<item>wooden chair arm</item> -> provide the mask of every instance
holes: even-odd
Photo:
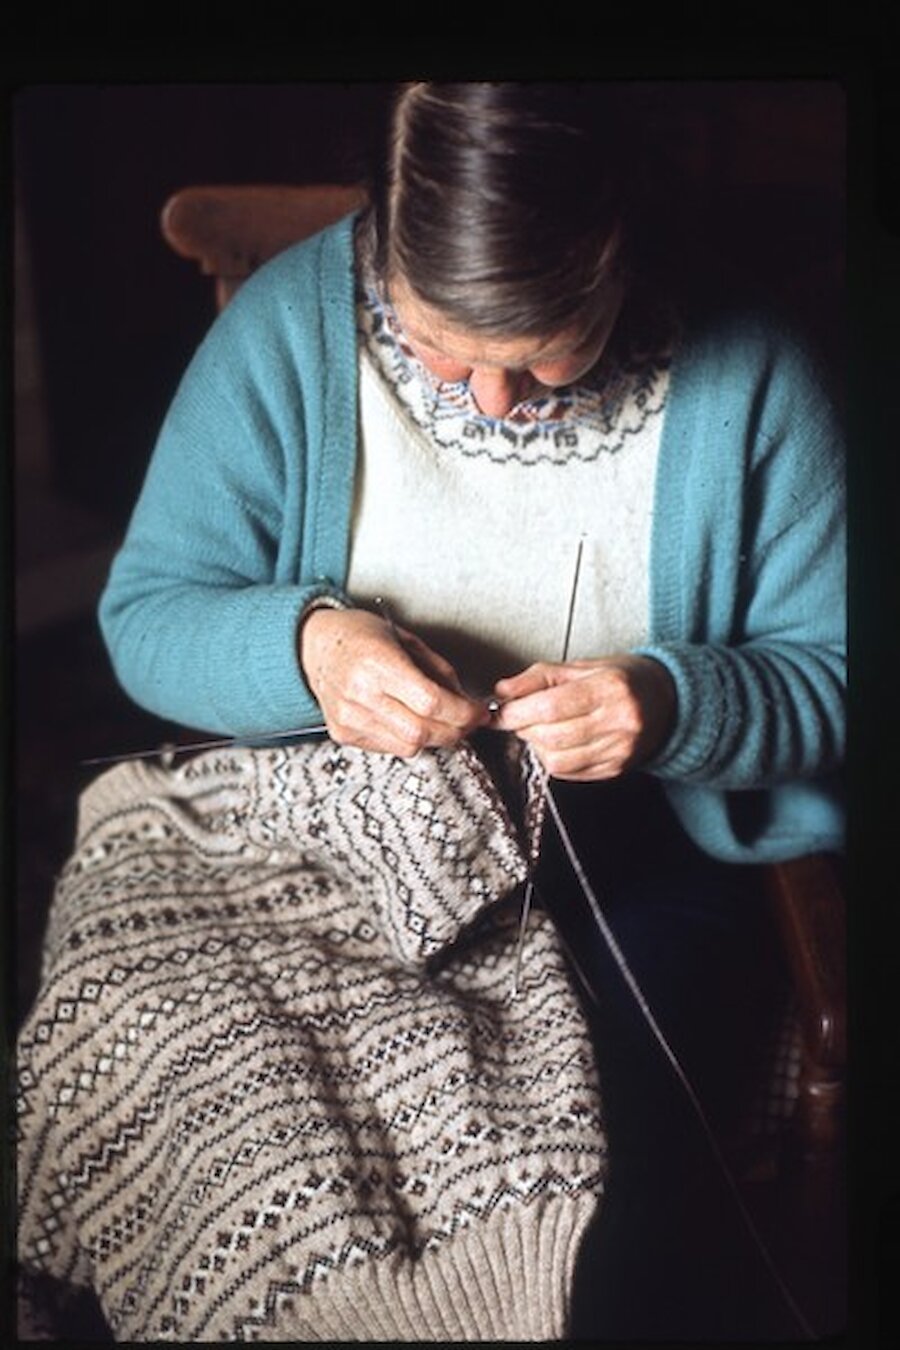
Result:
[[[818,1062],[842,1068],[846,1060],[846,918],[845,899],[839,879],[836,860],[825,854],[815,854],[771,865],[767,870],[769,887],[788,962],[796,984],[805,1039],[810,1052]]]
[[[766,879],[798,1003],[803,1040],[803,1055],[795,1136],[805,1158],[817,1158],[832,1154],[842,1135],[844,1086],[847,1049],[846,965],[846,905],[837,859],[825,854],[815,854],[767,866]]]
[[[169,197],[161,212],[161,226],[164,239],[177,254],[199,263],[202,272],[216,279],[216,307],[222,309],[243,281],[261,264],[290,245],[316,232],[366,203],[366,191],[357,185],[211,185],[185,187]]]

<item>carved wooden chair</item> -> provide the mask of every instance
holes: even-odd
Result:
[[[787,1139],[780,1142],[777,1156],[802,1163],[816,1174],[840,1156],[843,1140],[845,1066],[846,1062],[845,903],[839,859],[821,853],[761,868],[780,934],[801,1033],[802,1048],[798,1094]],[[261,264],[276,253],[365,204],[365,192],[357,186],[189,186],[177,192],[165,203],[161,218],[163,236],[176,253],[199,264],[202,272],[214,279],[216,309],[222,309],[245,279]]]

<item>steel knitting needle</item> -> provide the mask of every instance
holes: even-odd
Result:
[[[197,751],[238,747],[261,747],[274,746],[302,737],[310,737],[327,734],[325,723],[308,727],[298,728],[275,733],[263,733],[249,737],[230,737],[205,739],[187,744],[164,743],[159,746],[138,751],[86,758],[80,761],[81,766],[91,767],[151,758],[159,756],[167,767],[175,756]],[[384,598],[378,595],[374,601],[394,635],[399,637],[391,610]],[[490,700],[488,706],[493,715],[499,708],[497,700]]]
[[[391,608],[387,600],[383,596],[379,595],[374,598],[373,603],[381,614],[392,635],[399,640],[399,636]]]
[[[398,630],[391,607],[386,599],[382,595],[373,597],[373,603],[381,615],[395,639],[404,646],[402,636]],[[502,703],[495,697],[490,697],[484,701],[487,712],[492,719],[496,716],[500,709]],[[478,697],[473,694],[473,698]]]
[[[249,737],[234,737],[207,739],[183,745],[167,743],[148,749],[80,760],[82,766],[95,766],[156,757],[160,756],[165,761],[182,754],[202,750],[237,747],[263,748],[270,745],[276,745],[301,737],[308,737],[325,734],[328,728],[323,724],[272,733],[263,733]]]
[[[324,723],[310,727],[298,728],[275,733],[263,733],[250,737],[233,737],[206,739],[183,745],[169,743],[135,752],[128,752],[105,756],[87,758],[80,761],[81,766],[97,766],[150,758],[159,756],[167,768],[175,756],[197,751],[238,747],[260,747],[275,746],[299,737],[309,737],[326,734],[328,729]],[[393,621],[382,598],[377,596],[374,604],[384,608],[385,616],[393,631]]]
[[[527,878],[524,891],[517,940],[512,989],[512,999],[518,998],[519,982],[526,930],[535,890],[532,871]],[[565,661],[568,656],[583,553],[584,534],[579,539],[573,578],[570,592],[566,625],[563,643],[561,660]],[[542,769],[541,793],[545,798],[548,794],[549,774]]]
[[[556,801],[552,788],[548,785],[546,789],[546,804],[574,874],[598,928],[645,1022],[685,1092],[710,1149],[719,1171],[729,1190],[747,1230],[803,1334],[811,1341],[819,1338],[782,1277],[749,1211],[708,1116],[689,1077],[661,1028],[610,926],[577,853]]]
[[[325,723],[307,727],[297,728],[274,733],[262,733],[248,737],[232,737],[204,739],[187,744],[164,743],[158,746],[141,750],[87,758],[80,761],[81,766],[92,767],[157,757],[168,767],[175,756],[197,751],[238,747],[263,748],[288,742],[301,737],[311,737],[328,734]],[[386,600],[379,595],[373,602],[382,614],[392,633],[400,640],[393,614]],[[490,699],[487,706],[492,716],[499,710],[499,702],[495,699]]]

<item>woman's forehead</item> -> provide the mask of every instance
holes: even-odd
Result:
[[[389,284],[390,302],[407,337],[444,355],[468,365],[496,365],[506,367],[522,366],[549,361],[568,355],[585,341],[594,325],[594,318],[571,324],[554,332],[509,338],[487,335],[460,327],[414,294],[402,277],[394,277]]]

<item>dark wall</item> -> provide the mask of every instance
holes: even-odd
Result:
[[[354,158],[388,89],[375,84],[55,86],[24,88],[15,99],[16,173],[31,250],[53,455],[59,492],[121,522],[136,491],[154,435],[176,381],[211,317],[211,289],[190,264],[172,254],[159,235],[159,210],[172,191],[191,182],[352,181],[357,171]]]
[[[212,314],[210,284],[164,245],[158,226],[160,208],[171,191],[189,182],[354,180],[361,151],[390,90],[387,84],[326,82],[288,85],[56,85],[27,87],[15,97],[16,173],[31,248],[56,487],[60,493],[99,512],[117,528],[127,519],[155,433],[176,381]],[[688,217],[687,237],[701,282],[742,286],[755,300],[765,295],[797,315],[835,363],[839,354],[843,216],[844,103],[840,86],[832,81],[753,80],[652,85],[659,138],[675,168],[672,207]]]

